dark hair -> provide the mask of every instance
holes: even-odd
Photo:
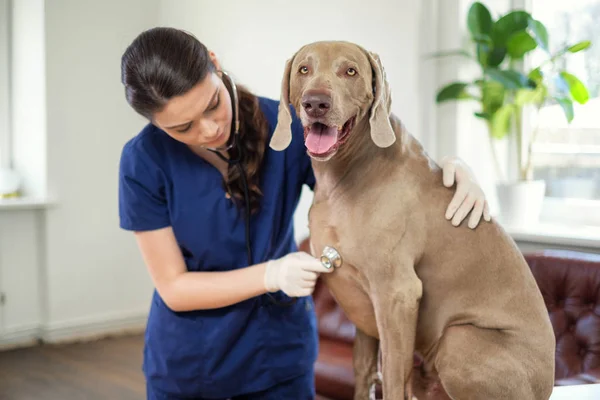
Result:
[[[216,69],[209,56],[208,49],[193,36],[183,31],[172,28],[159,27],[142,32],[128,47],[122,57],[121,64],[121,79],[124,86],[127,101],[136,112],[151,121],[155,113],[160,111],[172,97],[185,94]],[[257,97],[242,86],[236,84],[239,101],[240,139],[242,150],[242,160],[248,180],[251,213],[257,212],[262,194],[259,187],[260,169],[265,151],[267,132],[267,121],[259,106]],[[238,205],[243,204],[244,195],[241,177],[235,165],[230,165],[224,184],[225,189],[229,191]],[[238,150],[234,148],[229,151],[231,158],[238,158]]]

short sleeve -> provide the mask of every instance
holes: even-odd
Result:
[[[165,184],[166,179],[163,172],[142,146],[136,146],[132,141],[124,146],[121,156],[119,167],[119,183],[118,194],[120,226],[124,230],[139,231],[159,229],[171,225],[166,197]]]
[[[298,138],[297,146],[299,154],[299,160],[302,183],[307,185],[310,189],[314,191],[315,183],[316,182],[313,170],[310,156],[308,155],[303,141],[304,135],[304,130],[300,120],[296,116],[295,112],[292,106],[291,107],[292,116],[294,116],[292,124],[292,134],[293,138]]]

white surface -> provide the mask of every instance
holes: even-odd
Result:
[[[43,209],[56,204],[56,201],[45,197],[23,197],[0,199],[0,212],[4,211],[13,210],[22,210]]]
[[[596,400],[600,399],[600,384],[591,384],[589,385],[579,385],[567,386],[555,387],[551,396],[549,400]]]
[[[584,247],[588,247],[592,249],[600,250],[600,227],[592,226],[571,226],[540,223],[529,228],[504,226],[505,228],[513,238],[518,241],[525,241],[549,245],[558,245]]]

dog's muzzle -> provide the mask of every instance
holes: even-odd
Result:
[[[342,259],[340,255],[337,250],[332,247],[325,246],[321,255],[320,260],[322,264],[325,268],[329,269],[333,267],[338,268],[342,266]]]

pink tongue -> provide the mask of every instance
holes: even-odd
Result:
[[[325,125],[317,124],[313,124],[310,129],[305,142],[307,149],[314,154],[320,154],[325,153],[331,149],[336,144],[338,131],[337,132],[337,127],[326,127]]]

